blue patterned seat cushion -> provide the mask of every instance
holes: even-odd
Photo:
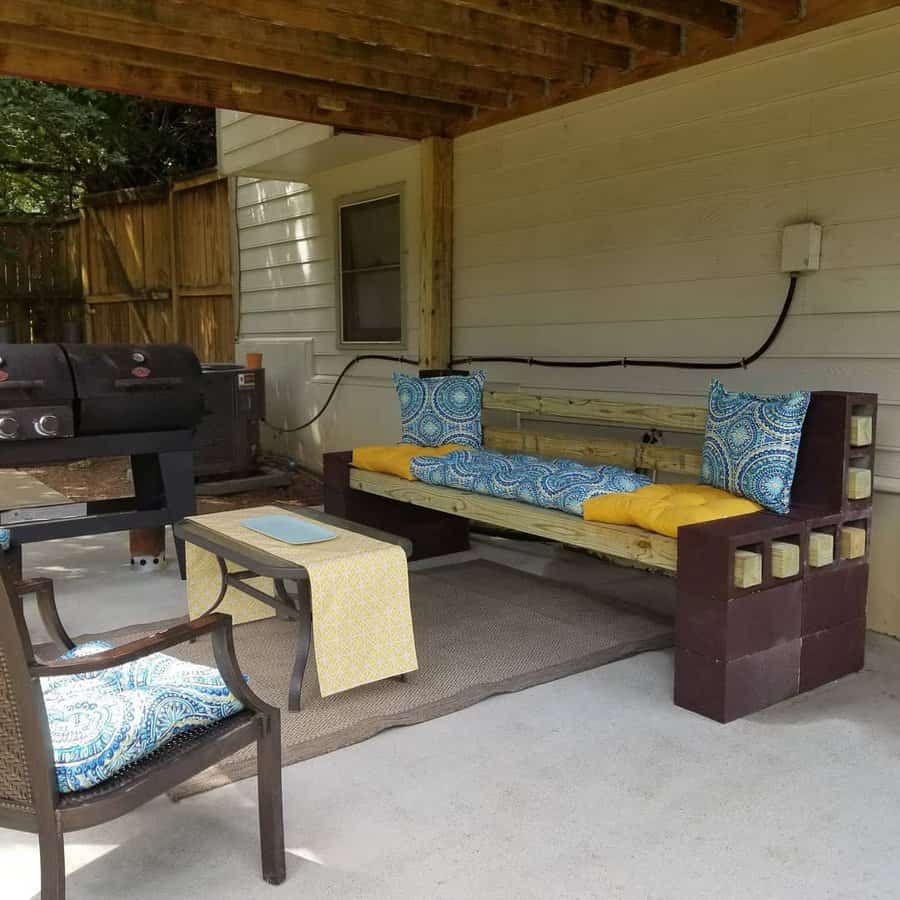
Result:
[[[482,447],[481,411],[485,372],[479,370],[467,376],[460,375],[420,378],[394,372],[393,379],[400,403],[402,427],[401,442],[427,447],[435,447],[452,444],[475,447]]]
[[[410,466],[411,473],[421,481],[559,510],[581,516],[584,501],[590,498],[616,492],[631,492],[650,483],[650,479],[633,471],[610,465],[587,466],[572,460],[557,458],[541,458],[523,454],[508,454],[487,450],[462,450],[452,452],[442,457],[413,457]]]
[[[216,669],[182,661],[158,652],[140,660],[99,672],[84,675],[45,677],[41,681],[54,755],[58,786],[61,793],[78,791],[96,786],[127,766],[138,761],[188,729],[211,724],[241,711],[244,706],[232,695]],[[89,655],[111,648],[106,642],[90,642],[64,655],[63,659]]]
[[[702,453],[702,482],[748,498],[775,512],[788,513],[790,506],[790,496],[804,422],[811,396],[809,392],[800,391],[767,397],[759,397],[749,393],[727,391],[718,380],[714,380],[710,389],[705,441]]]

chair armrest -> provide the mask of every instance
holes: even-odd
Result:
[[[180,624],[161,632],[122,645],[103,652],[87,656],[49,662],[32,662],[29,668],[32,677],[74,675],[100,671],[134,661],[209,633],[230,631],[231,617],[223,614],[210,614],[187,623]]]

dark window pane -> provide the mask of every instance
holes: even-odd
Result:
[[[343,319],[343,340],[347,342],[399,342],[402,338],[401,328],[403,304],[400,267],[390,269],[344,275],[342,281]]]
[[[400,197],[394,196],[340,208],[341,246],[341,264],[343,270],[353,270],[399,264],[401,248]]]

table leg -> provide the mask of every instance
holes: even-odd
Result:
[[[276,580],[275,585],[276,595],[282,602],[289,603],[293,600],[293,604],[297,610],[299,627],[296,658],[290,681],[288,700],[289,711],[296,712],[301,711],[301,693],[304,676],[309,657],[312,637],[312,616],[310,587],[307,581],[297,582],[297,595],[289,595],[282,581]]]

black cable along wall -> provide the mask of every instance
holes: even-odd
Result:
[[[777,339],[790,312],[796,291],[798,274],[791,274],[789,287],[780,314],[767,338],[754,353],[735,361],[716,363],[693,361],[632,359],[625,357],[618,359],[581,361],[551,360],[517,356],[472,356],[452,359],[450,366],[475,363],[504,363],[553,368],[590,369],[624,367],[660,368],[707,371],[745,369],[765,355]],[[290,428],[282,428],[263,420],[269,428],[281,434],[293,433],[308,428],[321,418],[331,403],[341,382],[351,369],[361,362],[369,360],[379,360],[415,366],[420,362],[406,357],[377,354],[362,354],[349,361],[339,374],[321,409],[308,421]]]

